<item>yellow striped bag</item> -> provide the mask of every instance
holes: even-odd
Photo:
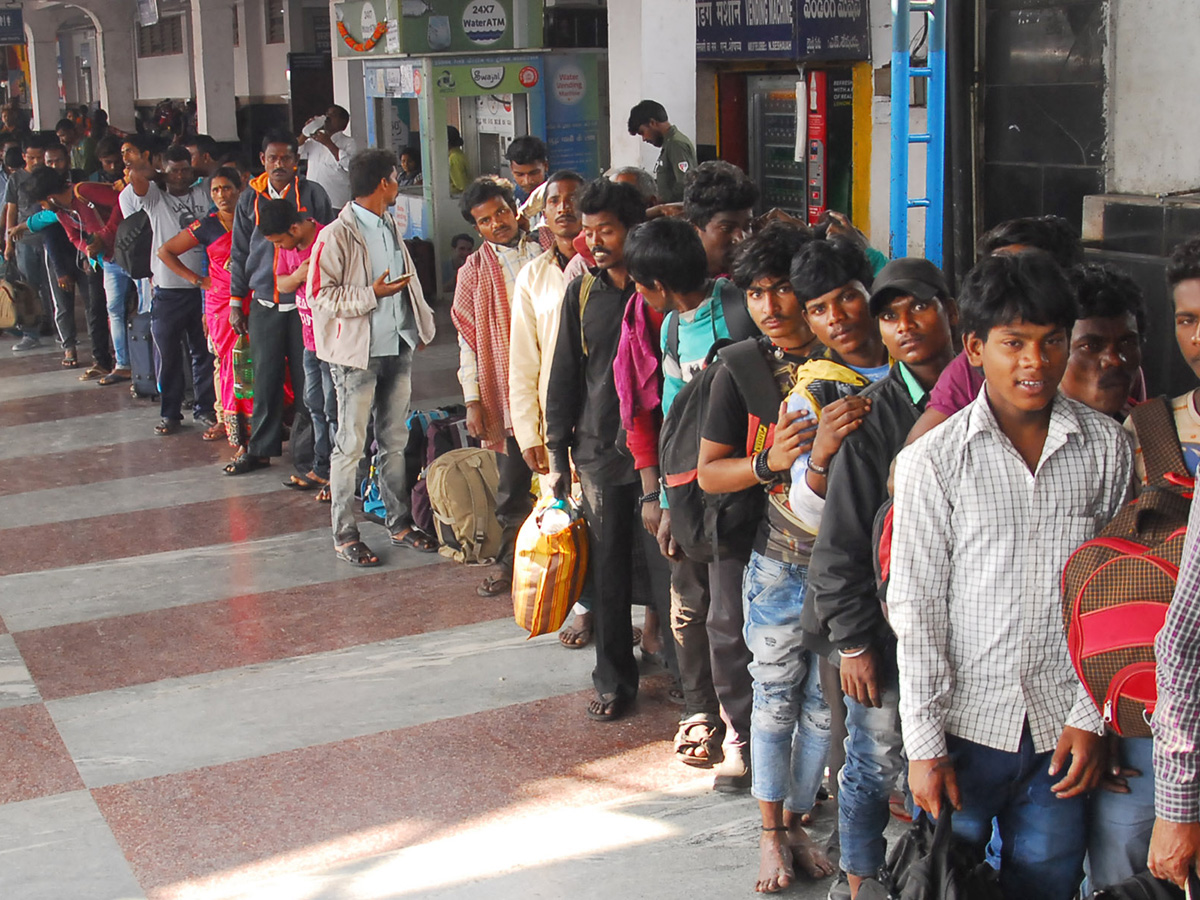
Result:
[[[547,535],[542,529],[543,516],[548,512],[561,514],[561,508],[552,497],[543,497],[519,531],[516,541],[512,588],[512,595],[515,621],[533,637],[558,630],[562,626],[581,593],[586,575],[589,545],[586,524],[575,502],[568,501],[569,523],[559,531]]]

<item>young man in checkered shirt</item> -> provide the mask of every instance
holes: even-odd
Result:
[[[985,388],[971,405],[900,454],[897,467],[889,614],[897,635],[901,717],[913,800],[935,817],[954,806],[953,830],[983,852],[996,818],[1002,843],[1000,881],[1005,897],[1070,900],[1079,886],[1085,849],[1085,795],[1100,781],[1103,719],[1074,674],[1062,630],[1058,579],[1070,553],[1107,523],[1127,499],[1132,472],[1132,452],[1127,435],[1114,420],[1058,393],[1066,366],[1076,301],[1062,271],[1040,250],[983,259],[966,277],[960,299],[964,344],[972,364],[984,368]]]

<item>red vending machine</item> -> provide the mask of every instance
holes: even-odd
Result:
[[[806,132],[807,140],[807,194],[808,220],[810,224],[817,224],[828,208],[827,187],[828,141],[828,96],[826,71],[810,70],[807,74],[808,111]]]

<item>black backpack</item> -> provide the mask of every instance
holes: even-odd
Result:
[[[718,341],[709,352],[706,368],[684,385],[675,398],[660,431],[659,460],[661,476],[671,515],[671,534],[683,553],[694,562],[706,563],[729,554],[744,553],[752,540],[765,509],[766,493],[760,485],[729,494],[707,494],[698,486],[698,453],[713,380],[721,369],[728,368],[748,406],[747,455],[770,445],[782,395],[755,339],[736,342]]]
[[[145,210],[138,210],[120,223],[117,228],[114,239],[113,261],[134,279],[147,278],[151,276],[151,262],[153,235],[149,217]]]

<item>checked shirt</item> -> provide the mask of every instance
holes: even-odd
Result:
[[[946,756],[946,733],[1005,752],[1017,752],[1026,720],[1038,754],[1053,749],[1065,724],[1099,733],[1104,729],[1100,713],[1080,685],[1069,658],[1062,624],[1060,578],[1069,554],[1105,526],[1125,501],[1131,484],[1132,452],[1127,434],[1111,419],[1061,395],[1053,401],[1048,433],[1036,469],[1032,472],[1000,427],[988,402],[986,386],[975,402],[898,455],[888,611],[899,640],[900,708],[906,749],[910,760]]]
[[[1157,815],[1164,820],[1183,823],[1200,821],[1200,503],[1193,502],[1175,593],[1165,623],[1156,640],[1158,700],[1151,723],[1154,734],[1154,760]]]

